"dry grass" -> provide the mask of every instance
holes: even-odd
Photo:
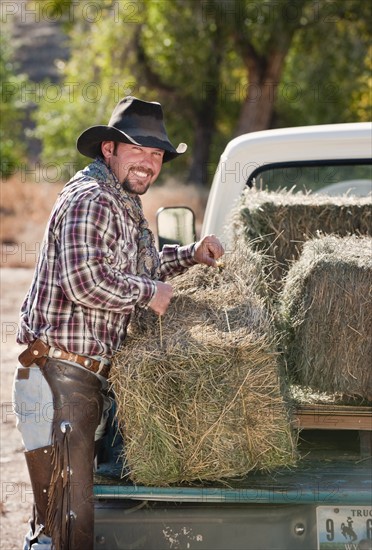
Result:
[[[2,250],[1,265],[5,267],[34,267],[36,262],[48,217],[62,184],[58,184],[39,181],[35,182],[25,181],[14,177],[1,182],[0,239]]]
[[[270,315],[256,291],[263,284],[254,277],[261,259],[251,251],[243,258],[233,254],[227,258],[225,267],[222,272],[197,265],[186,274],[174,279],[175,296],[166,315],[160,320],[148,311],[144,311],[133,326],[125,347],[116,358],[112,378],[117,399],[119,423],[124,433],[125,463],[129,467],[131,478],[137,483],[162,485],[197,480],[219,480],[243,475],[254,468],[267,469],[295,463],[295,446],[287,409],[280,386],[275,339]]]
[[[371,197],[360,198],[348,196],[332,197],[290,191],[270,192],[255,190],[248,190],[243,197],[241,203],[234,213],[234,224],[240,229],[242,225],[248,238],[253,241],[255,247],[265,251],[273,257],[275,266],[272,270],[273,277],[278,283],[277,288],[281,286],[280,281],[287,271],[292,261],[298,258],[300,254],[305,241],[323,234],[336,234],[340,236],[355,235],[372,235],[372,206]]]
[[[358,406],[367,405],[366,400],[355,395],[349,396],[339,392],[328,392],[320,390],[315,390],[310,387],[302,386],[298,384],[291,384],[289,387],[289,394],[294,406],[299,405],[347,405]]]
[[[358,396],[372,401],[372,383],[371,368],[372,346],[372,238],[367,238],[329,236],[307,242],[298,261],[293,264],[287,276],[281,297],[281,312],[286,340],[286,357],[289,371],[300,385],[320,392],[339,393],[349,396]]]

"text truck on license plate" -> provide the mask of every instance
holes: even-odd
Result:
[[[364,506],[350,506],[328,507],[317,507],[317,520],[318,550],[372,550],[372,507]]]

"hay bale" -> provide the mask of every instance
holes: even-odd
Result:
[[[332,393],[314,389],[306,386],[302,386],[298,384],[291,384],[289,387],[289,395],[294,407],[305,405],[325,405],[338,406],[347,405],[360,406],[365,405],[365,400],[357,396],[346,396],[345,394],[337,392],[332,392]]]
[[[233,217],[234,226],[239,229],[243,226],[246,236],[252,241],[255,248],[263,250],[274,258],[276,265],[272,272],[275,281],[279,282],[279,289],[281,279],[286,273],[292,261],[298,258],[302,250],[304,242],[321,234],[336,234],[340,236],[357,235],[372,235],[372,209],[371,197],[359,198],[345,195],[340,197],[334,197],[283,190],[278,192],[270,192],[253,189],[244,193],[241,203],[235,210]]]
[[[339,393],[352,397],[358,396],[368,400],[372,399],[371,359],[372,353],[372,239],[368,237],[360,238],[354,236],[342,238],[333,235],[306,242],[300,259],[290,268],[280,299],[280,309],[286,340],[285,355],[290,373],[301,386],[324,392]]]
[[[264,469],[293,464],[295,459],[295,446],[286,404],[280,387],[276,349],[271,317],[257,291],[257,286],[262,289],[262,281],[257,281],[260,260],[257,254],[248,251],[244,257],[232,254],[225,261],[225,267],[221,272],[204,266],[195,266],[185,274],[174,279],[175,296],[165,316],[160,321],[150,310],[141,312],[132,326],[125,348],[115,357],[112,380],[118,406],[118,420],[124,435],[124,459],[133,482],[151,485],[165,485],[196,480],[218,480],[244,475],[253,468]]]

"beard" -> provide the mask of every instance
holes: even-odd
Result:
[[[125,191],[130,194],[141,195],[145,194],[149,188],[151,184],[152,180],[154,174],[153,174],[152,170],[140,168],[141,167],[135,167],[130,169],[128,174],[122,183],[122,186]],[[148,173],[149,179],[145,182],[139,179],[134,176],[130,174],[132,170],[140,170]]]
[[[146,193],[150,186],[150,183],[140,186],[131,182],[130,180],[126,179],[122,182],[122,187],[128,194],[142,195]]]

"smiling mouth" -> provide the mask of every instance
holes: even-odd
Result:
[[[142,167],[139,167],[135,168],[131,168],[130,170],[130,174],[131,174],[137,178],[140,179],[145,179],[153,176],[153,174],[152,170],[148,169],[140,168]]]

